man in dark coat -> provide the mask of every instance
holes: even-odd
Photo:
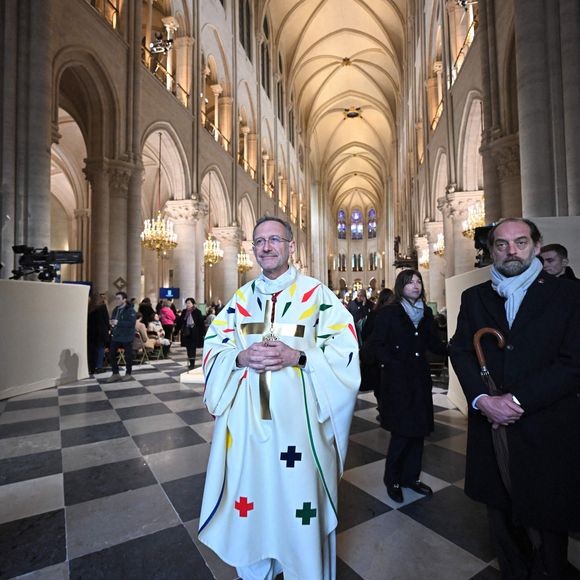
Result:
[[[112,336],[109,348],[109,356],[113,374],[103,382],[110,383],[121,381],[128,381],[132,380],[133,340],[136,328],[136,312],[129,302],[125,292],[120,291],[115,294],[117,304],[111,315],[110,322],[112,329]],[[121,347],[124,349],[126,368],[126,374],[121,378],[117,361],[117,349]]]
[[[490,524],[503,578],[566,578],[568,531],[580,529],[580,353],[578,337],[580,326],[580,290],[577,284],[545,275],[538,257],[542,238],[534,223],[521,219],[509,219],[501,222],[490,231],[488,243],[493,261],[491,281],[470,288],[463,293],[456,333],[450,344],[451,359],[466,396],[469,408],[469,422],[465,492],[474,499],[487,504]],[[481,343],[491,377],[504,394],[491,396],[481,377],[472,342],[474,334],[483,327],[493,327],[505,335],[506,347],[501,350],[491,335],[484,336]],[[504,486],[497,463],[491,433],[501,425],[506,429],[509,457],[510,493]]]
[[[574,280],[578,280],[569,264],[568,256],[568,252],[565,246],[554,243],[542,247],[540,251],[540,255],[543,262],[544,271],[554,276]]]

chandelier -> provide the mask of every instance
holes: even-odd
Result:
[[[144,228],[140,235],[141,243],[144,248],[157,251],[158,255],[177,246],[177,235],[174,231],[174,225],[172,221],[162,217],[161,210],[161,143],[162,135],[159,131],[159,156],[158,179],[158,206],[156,218],[146,219],[144,222]]]
[[[485,208],[483,199],[468,207],[468,214],[467,219],[462,222],[462,235],[467,238],[474,239],[476,228],[485,226]]]
[[[211,187],[212,175],[211,171],[208,175],[209,184],[208,189],[208,236],[203,246],[203,251],[204,263],[211,267],[216,264],[222,261],[224,256],[224,253],[220,246],[220,242],[211,234]]]
[[[249,254],[245,251],[243,247],[241,247],[237,257],[237,268],[240,273],[245,273],[251,269],[254,265],[250,258]]]
[[[433,245],[433,253],[439,257],[443,257],[445,253],[445,243],[444,236],[441,232],[437,236],[437,240]]]
[[[220,242],[209,232],[207,239],[204,243],[203,248],[204,262],[211,267],[215,264],[219,263],[223,259],[224,253],[220,246]]]
[[[429,261],[429,253],[428,249],[423,249],[420,256],[419,261],[419,266],[423,269],[429,269],[430,264]]]

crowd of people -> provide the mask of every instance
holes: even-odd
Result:
[[[217,311],[223,307],[219,298],[208,310],[205,317],[198,308],[194,298],[186,298],[183,310],[178,310],[173,300],[160,299],[154,308],[150,298],[145,297],[138,305],[135,299],[128,299],[126,292],[120,291],[115,294],[115,304],[110,313],[106,293],[93,293],[89,299],[87,329],[87,351],[89,373],[93,375],[105,372],[107,363],[114,373],[106,382],[130,381],[135,352],[145,349],[150,352],[160,348],[162,358],[169,358],[172,342],[178,339],[187,352],[189,370],[195,368],[196,349],[203,347],[203,341],[208,326],[212,323]],[[125,375],[121,376],[119,371],[118,352],[122,352],[125,366]]]

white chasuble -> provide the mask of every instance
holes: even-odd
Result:
[[[292,266],[275,287],[262,277],[240,288],[212,323],[205,339],[203,362],[206,387],[204,399],[208,409],[216,418],[201,510],[199,538],[231,566],[246,566],[268,557],[278,560],[289,575],[301,578],[324,579],[329,573],[323,557],[323,547],[337,526],[337,484],[343,468],[351,419],[360,382],[357,338],[351,315],[330,290],[315,279],[301,275]],[[259,374],[248,368],[236,368],[236,357],[241,350],[263,339],[281,340],[294,349],[304,351],[307,356],[307,368],[289,367],[273,372]]]

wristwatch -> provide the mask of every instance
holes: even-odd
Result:
[[[299,351],[299,353],[298,366],[301,368],[305,368],[305,367],[307,363],[307,356],[304,351]]]

